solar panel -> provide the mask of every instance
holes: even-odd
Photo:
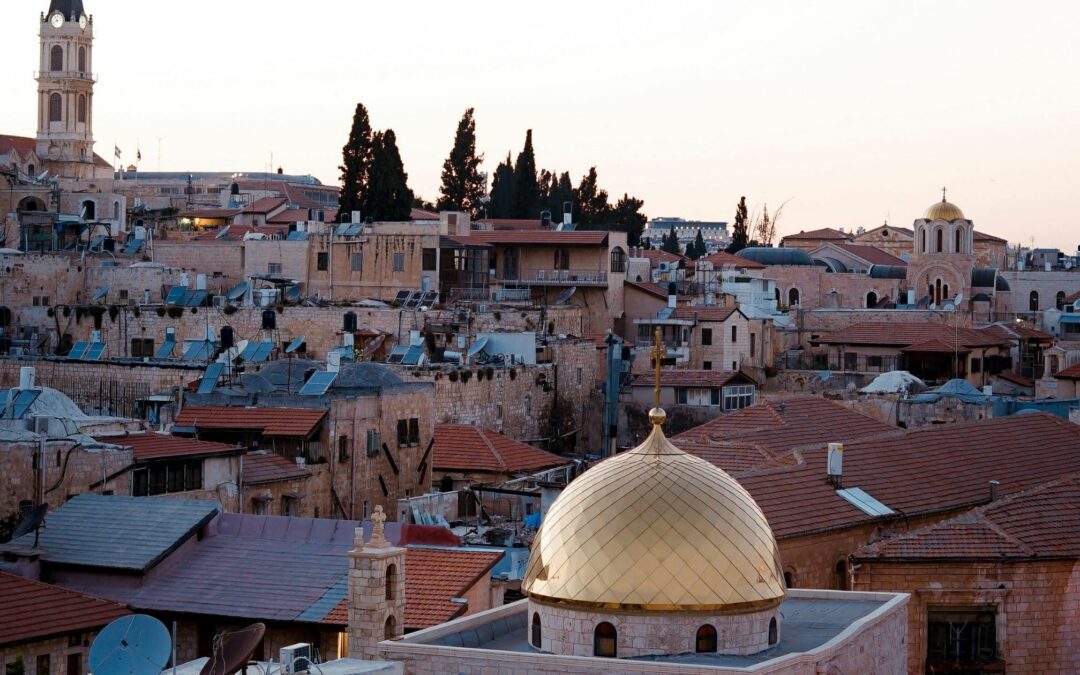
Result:
[[[0,391],[0,417],[2,417],[7,408],[9,397],[9,390],[5,389]]]
[[[287,241],[303,241],[307,240],[308,236],[307,232],[298,231],[294,231],[289,233],[287,237]]]
[[[393,348],[387,359],[387,363],[393,364],[397,363],[401,363],[408,351],[408,347],[402,346],[398,346]]]
[[[409,347],[401,362],[404,365],[419,365],[424,353],[424,349],[422,345],[416,345]]]
[[[875,516],[884,516],[894,514],[894,511],[870,495],[860,488],[849,488],[847,489],[840,489],[836,491],[838,495],[868,515]]]
[[[213,347],[213,343],[206,341],[200,341],[189,344],[183,356],[184,360],[205,360],[211,357]]]
[[[335,236],[343,236],[349,230],[351,223],[344,223],[337,226],[335,230]]]
[[[96,361],[101,359],[105,351],[106,347],[106,343],[92,343],[86,352],[83,358],[86,360]]]
[[[185,300],[185,306],[190,307],[196,307],[204,304],[208,296],[208,291],[204,290],[195,290],[186,295]]]
[[[176,305],[183,305],[183,301],[188,289],[181,286],[177,286],[170,289],[165,301],[165,304]]]
[[[295,353],[303,344],[305,340],[305,336],[299,336],[290,343],[286,349],[286,353]]]
[[[395,298],[394,302],[400,304],[404,304],[408,300],[411,295],[411,291],[403,290],[398,292]]]
[[[155,359],[167,359],[171,358],[176,345],[175,340],[166,340],[159,348],[155,355]]]
[[[30,407],[40,395],[41,390],[12,390],[3,398],[8,399],[13,393],[15,398],[12,404],[12,410],[10,419],[20,419],[26,414]],[[5,416],[8,409],[9,401],[5,400],[2,406],[0,406],[0,417]]]
[[[304,385],[298,394],[304,396],[320,396],[325,394],[336,379],[338,373],[325,371],[320,371],[313,374]]]
[[[135,239],[128,243],[123,252],[126,255],[132,255],[137,253],[141,251],[143,247],[144,240],[140,239]]]
[[[94,236],[89,245],[89,249],[94,250],[100,249],[102,247],[106,237],[102,235]]]
[[[363,228],[363,224],[351,224],[345,232],[345,236],[356,236],[361,233]]]
[[[275,346],[273,342],[252,342],[247,345],[240,356],[241,360],[251,362],[262,362],[268,360]]]
[[[199,384],[197,391],[198,394],[209,394],[213,392],[224,369],[224,364],[220,363],[213,363],[207,369]]]
[[[69,352],[67,356],[68,359],[82,359],[90,344],[86,341],[77,341]]]

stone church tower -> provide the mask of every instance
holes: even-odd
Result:
[[[41,15],[40,30],[40,66],[36,77],[38,84],[38,115],[36,151],[54,173],[65,179],[91,180],[98,178],[111,178],[111,170],[96,177],[93,132],[93,99],[94,79],[92,67],[93,20],[84,10],[82,0],[51,0],[48,12]]]
[[[379,658],[377,644],[383,640],[401,637],[404,628],[405,584],[405,561],[406,549],[392,546],[384,537],[384,525],[386,518],[381,506],[377,506],[371,518],[373,525],[371,539],[364,543],[362,528],[356,528],[355,548],[348,554],[351,560],[348,576],[348,648],[350,657],[370,660]]]

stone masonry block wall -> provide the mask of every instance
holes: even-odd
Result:
[[[48,656],[48,674],[53,675],[83,675],[88,672],[89,650],[98,631],[93,631],[10,646],[0,648],[0,665],[5,673],[23,672],[28,673],[38,673],[38,658]],[[72,656],[77,659],[78,672],[69,670],[69,660]],[[18,663],[22,663],[22,670],[18,669]],[[75,642],[74,647],[70,644],[69,639]]]
[[[59,507],[71,496],[102,489],[94,486],[106,478],[104,488],[118,494],[130,494],[130,472],[124,472],[114,478],[109,477],[132,464],[131,450],[88,450],[67,440],[46,443],[44,455],[44,499],[53,508]],[[17,511],[21,500],[34,500],[35,494],[33,459],[39,448],[37,442],[17,443],[1,442],[0,447],[0,518]]]

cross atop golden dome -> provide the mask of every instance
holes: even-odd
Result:
[[[662,359],[666,354],[666,349],[662,344],[662,335],[661,330],[658,326],[655,331],[654,342],[654,347],[648,352],[654,363],[655,374],[654,397],[654,407],[649,412],[649,420],[655,426],[660,426],[666,421],[666,413],[661,407],[661,367]]]
[[[965,217],[961,209],[953,203],[947,201],[947,191],[944,186],[942,190],[943,193],[942,200],[930,206],[924,213],[923,218],[930,221],[937,220],[943,220],[949,222],[957,220],[964,220]]]

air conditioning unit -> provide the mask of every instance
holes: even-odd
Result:
[[[312,654],[311,643],[297,643],[280,649],[281,673],[288,675],[296,675],[300,673],[306,673],[310,670]]]

